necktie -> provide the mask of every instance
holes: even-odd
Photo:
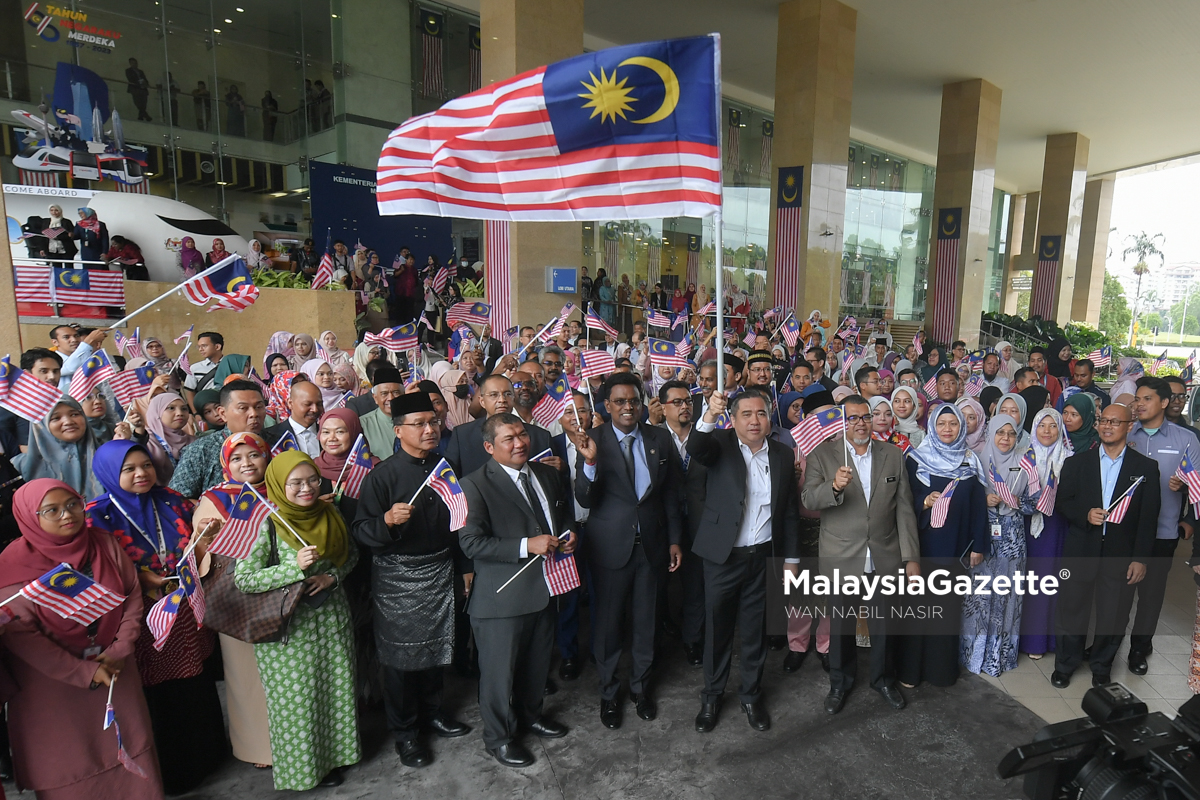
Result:
[[[553,535],[554,532],[546,519],[541,503],[537,495],[532,486],[530,476],[525,472],[520,472],[519,477],[526,499],[529,503],[534,514],[535,519],[541,527],[537,535],[548,534]]]
[[[630,481],[634,489],[635,495],[637,495],[636,472],[633,451],[634,437],[628,434],[621,442],[622,451]]]

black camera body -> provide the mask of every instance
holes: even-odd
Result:
[[[1033,742],[1010,751],[1001,761],[997,772],[1002,779],[1024,775],[1023,791],[1030,800],[1062,800],[1075,797],[1084,800],[1141,800],[1145,798],[1184,798],[1200,800],[1200,695],[1182,704],[1175,720],[1159,712],[1149,713],[1145,704],[1119,683],[1112,683],[1087,691],[1081,706],[1088,716],[1047,726],[1036,734]]]

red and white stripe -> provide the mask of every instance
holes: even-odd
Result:
[[[698,283],[699,265],[700,251],[688,249],[687,254],[685,277],[685,287]]]
[[[26,302],[40,302],[75,303],[99,306],[122,307],[126,304],[123,273],[103,270],[87,270],[90,289],[85,291],[57,287],[52,298],[50,288],[54,273],[50,266],[14,266],[18,284],[15,290],[16,300]]]
[[[548,589],[551,596],[558,596],[579,587],[580,579],[573,554],[559,554],[555,552],[544,557],[543,572]]]
[[[581,369],[580,376],[585,379],[601,376],[605,376],[615,371],[615,357],[606,350],[582,350],[581,355]]]
[[[95,583],[74,597],[66,596],[46,587],[39,581],[35,580],[24,587],[20,594],[32,602],[52,610],[62,617],[88,626],[105,614],[116,609],[123,603],[124,599],[102,585]]]
[[[27,372],[11,367],[11,376],[5,384],[0,386],[0,406],[32,422],[41,424],[63,396],[57,386],[52,386],[37,379]]]
[[[312,289],[320,289],[329,284],[332,280],[334,271],[332,257],[328,250],[322,257],[319,263],[318,267],[311,284]]]
[[[422,93],[424,97],[441,99],[444,95],[443,38],[423,33],[422,38]]]
[[[146,626],[153,636],[153,647],[158,651],[162,650],[180,613],[184,597],[183,591],[175,590],[165,596],[152,606],[146,617]]]
[[[765,178],[769,177],[772,157],[773,141],[773,136],[763,135],[761,141],[760,167],[759,172],[760,177]]]
[[[116,181],[117,192],[127,193],[150,194],[149,182],[145,179],[135,183],[128,183],[121,181]]]
[[[217,295],[213,304],[206,309],[210,313],[216,310],[227,310],[242,311],[254,304],[260,295],[260,291],[256,285],[252,284],[238,287],[234,293],[226,295]]]
[[[790,308],[798,302],[801,237],[801,206],[782,207],[777,210],[775,251],[775,283],[774,304]]]
[[[940,494],[938,499],[931,508],[931,527],[936,528],[944,527],[947,519],[949,509],[954,492],[959,483],[959,479],[953,479]]]
[[[1139,476],[1125,491],[1117,503],[1111,507],[1106,516],[1106,522],[1116,524],[1121,523],[1130,506],[1133,494],[1137,487],[1145,480],[1144,476]]]
[[[481,50],[473,47],[469,47],[469,91],[474,92],[481,88],[482,84],[481,75]]]
[[[491,322],[493,331],[504,331],[513,325],[510,229],[508,221],[490,220],[485,223],[485,285],[488,303],[491,307]]]
[[[950,343],[956,336],[957,275],[959,256],[959,239],[946,239],[938,238],[937,245],[935,267],[933,279],[929,284],[935,295],[934,313],[930,331],[931,337],[938,342]]]
[[[545,221],[566,220],[624,219],[667,216],[708,216],[720,205],[721,173],[717,146],[675,141],[607,145],[563,154],[559,150],[542,91],[545,66],[452,100],[435,112],[412,118],[391,132],[379,158],[377,197],[381,214],[420,214],[471,218]]]
[[[60,187],[60,173],[56,171],[47,171],[19,169],[19,179],[21,184],[27,186]],[[50,18],[46,16],[43,22],[48,22]]]
[[[1059,262],[1055,260],[1039,260],[1031,292],[1029,316],[1038,316],[1048,320],[1053,312],[1054,296],[1058,281],[1058,272]]]

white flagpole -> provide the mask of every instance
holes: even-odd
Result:
[[[284,518],[280,515],[275,507],[267,500],[261,496],[251,484],[246,484],[259,501],[264,503],[271,509],[270,514],[283,524],[304,547],[310,546]]]
[[[363,434],[360,433],[352,445],[350,451],[350,455],[345,461],[337,479],[333,485],[334,492],[336,492],[347,467],[351,459],[354,455],[359,445],[363,438]]]
[[[434,474],[432,471],[430,473],[418,488],[407,505],[413,505],[420,493],[429,483]]]
[[[715,271],[716,316],[717,394],[723,393],[725,389],[724,349],[723,288],[723,184],[724,154],[722,130],[722,80],[721,43],[720,34],[714,34],[714,60],[716,95],[715,109],[718,150],[719,188],[719,203],[713,215],[714,223]]]
[[[187,344],[176,361],[172,365],[166,374],[170,376],[182,361],[183,357],[192,345],[190,338],[190,336]]]
[[[845,461],[844,466],[848,467],[849,457],[849,451],[850,443],[848,439],[848,426],[844,409],[843,407],[842,412],[843,429],[844,457]]]
[[[189,283],[212,274],[240,257],[237,253],[232,254],[211,267],[205,270],[166,292],[109,326],[110,331],[127,323],[130,319],[147,310],[167,297],[180,291]]]

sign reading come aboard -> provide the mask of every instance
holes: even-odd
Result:
[[[711,215],[719,209],[721,197],[720,130],[720,39],[714,35],[617,47],[572,58],[518,75],[452,101],[430,114],[414,117],[393,131],[382,150],[377,171],[377,198],[381,215],[416,214],[499,220],[553,221]]]

